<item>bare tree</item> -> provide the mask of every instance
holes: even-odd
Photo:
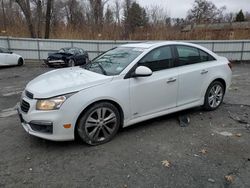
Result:
[[[202,23],[219,21],[223,12],[225,9],[225,7],[223,7],[219,9],[210,1],[204,0],[195,0],[195,1],[192,8],[188,12],[187,20],[190,22],[197,23]]]
[[[47,0],[47,7],[46,12],[45,27],[45,39],[48,39],[50,35],[51,15],[52,10],[53,0]]]
[[[70,0],[72,1],[66,1],[65,6],[65,11],[66,15],[67,23],[70,27],[73,27],[73,29],[77,29],[78,28],[85,23],[85,19],[86,15],[84,13],[84,8],[80,2],[81,1],[74,0]]]
[[[41,24],[42,20],[42,15],[43,17],[42,12],[42,2],[41,0],[37,0],[36,5],[37,9],[36,7],[37,13],[36,11],[37,19],[37,37],[40,38],[41,38],[41,26],[42,22]]]
[[[110,0],[89,0],[89,2],[91,10],[91,14],[94,20],[94,25],[97,26],[98,31],[99,30],[101,29],[103,24],[103,20],[104,16],[103,17],[104,11],[104,5]]]
[[[167,19],[169,18],[168,13],[165,9],[157,5],[152,5],[151,7],[147,9],[147,11],[149,16],[149,20],[152,24],[157,25],[161,24],[165,24]]]
[[[37,37],[36,36],[33,23],[32,17],[30,4],[30,0],[16,0],[16,1],[20,7],[25,17],[28,27],[30,34],[31,37],[33,38]]]
[[[118,24],[119,26],[121,23],[121,18],[120,13],[122,8],[119,0],[116,0],[115,3],[115,17],[116,21]]]
[[[8,30],[6,28],[6,17],[5,8],[4,1],[2,0],[1,4],[2,2],[2,11],[3,19],[3,23],[4,31]]]
[[[230,13],[226,13],[223,17],[223,21],[226,22],[232,23],[233,22],[235,18],[235,14],[232,12],[228,12]]]
[[[114,23],[114,15],[112,10],[109,6],[108,4],[105,14],[104,19],[106,24],[110,25],[110,24]]]

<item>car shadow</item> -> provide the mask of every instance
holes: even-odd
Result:
[[[144,121],[124,128],[120,128],[116,137],[116,139],[120,137],[118,136],[121,135],[127,134],[131,132],[135,132],[140,131],[161,125],[161,123],[172,120],[176,120],[176,125],[180,127],[178,117],[181,115],[185,115],[189,116],[192,121],[192,115],[198,113],[202,112],[204,115],[207,111],[203,111],[201,107],[192,108],[192,109],[184,110],[179,112],[173,113],[159,117]],[[53,149],[64,149],[71,148],[69,149],[80,148],[86,149],[89,148],[97,148],[100,146],[91,146],[85,143],[81,140],[78,137],[76,140],[70,141],[53,141],[47,140],[33,136],[29,135],[30,137],[30,142],[37,147],[43,148],[46,149],[48,148]],[[111,140],[110,142],[115,142],[115,140]],[[158,125],[155,124],[157,121]],[[109,143],[104,144],[105,145]],[[104,145],[99,145],[102,146]]]
[[[0,71],[2,69],[13,68],[17,67],[21,67],[23,66],[15,65],[1,65],[0,67]]]
[[[196,107],[194,108],[193,108],[177,112],[165,115],[148,120],[138,123],[135,124],[124,128],[121,128],[119,132],[121,133],[126,132],[128,132],[141,129],[149,128],[152,126],[156,127],[155,122],[161,123],[169,120],[176,120],[176,123],[179,127],[180,125],[178,117],[180,116],[187,115],[191,120],[192,118],[192,114],[198,113],[203,112],[201,113],[206,112],[201,108],[203,107]]]

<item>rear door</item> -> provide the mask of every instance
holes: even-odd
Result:
[[[176,67],[178,67],[179,76],[178,81],[179,86],[178,93],[177,102],[177,106],[181,106],[187,104],[195,102],[201,99],[202,95],[203,86],[206,81],[208,78],[210,73],[209,69],[210,65],[210,61],[214,61],[214,58],[205,52],[197,48],[189,46],[183,45],[176,45],[175,47],[177,56]]]

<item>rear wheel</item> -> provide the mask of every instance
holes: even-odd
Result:
[[[80,119],[77,126],[77,131],[81,139],[88,144],[93,145],[97,145],[105,143],[111,140],[116,134],[119,128],[120,124],[120,116],[119,112],[116,107],[112,104],[107,102],[103,102],[95,104],[86,110],[80,118]]]
[[[22,66],[23,64],[24,63],[22,58],[19,58],[18,61],[18,66]]]
[[[222,83],[218,81],[215,81],[211,83],[206,92],[204,106],[205,109],[211,111],[216,109],[220,106],[223,101],[225,92],[225,87]]]

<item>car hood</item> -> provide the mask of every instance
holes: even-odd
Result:
[[[65,68],[51,71],[41,75],[30,81],[26,87],[26,90],[34,94],[34,98],[48,98],[65,94],[75,92],[92,87],[111,81],[113,77],[101,75],[84,69],[80,67],[75,67],[71,68]]]

